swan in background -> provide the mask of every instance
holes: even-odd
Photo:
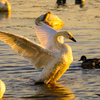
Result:
[[[1,100],[1,97],[2,99],[4,92],[5,94],[6,87],[3,81],[1,79],[0,81],[0,100]]]
[[[4,11],[9,12],[11,11],[11,7],[10,3],[6,0],[0,0],[0,12],[6,12]]]
[[[66,31],[58,32],[53,35],[50,37],[47,36],[47,34],[52,34],[52,32],[57,31],[45,24],[44,24],[40,26],[36,26],[35,28],[37,31],[35,32],[38,32],[38,30],[45,33],[46,34],[41,34],[41,38],[45,37],[43,41],[42,42],[43,45],[37,44],[39,43],[33,42],[31,41],[26,38],[9,33],[7,33],[0,31],[0,40],[1,40],[8,44],[17,52],[27,59],[36,69],[40,69],[43,68],[42,72],[38,75],[32,78],[36,82],[42,82],[46,84],[53,83],[57,81],[64,73],[69,67],[73,60],[72,52],[71,48],[68,44],[62,43],[59,41],[59,37],[62,36],[65,38],[73,40],[75,43],[76,41],[73,37],[70,32]],[[60,52],[53,51],[49,49],[48,49],[44,46],[43,46],[44,44],[48,45],[51,40],[54,46],[53,48],[57,49]],[[40,27],[43,27],[44,25],[45,29],[44,29]],[[49,41],[46,40],[49,39]]]
[[[54,16],[51,12],[47,12],[47,13],[40,16],[41,17],[36,18],[35,23],[37,25],[41,25],[41,22],[43,22],[48,25],[57,30],[62,28],[64,26],[64,22],[59,18],[55,15]]]

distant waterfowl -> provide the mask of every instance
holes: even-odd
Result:
[[[6,0],[0,0],[0,12],[10,12],[11,11],[11,7],[10,3]]]
[[[8,44],[17,52],[27,59],[34,67],[38,69],[43,68],[42,72],[38,75],[32,78],[36,82],[44,82],[45,84],[52,83],[56,82],[64,73],[69,67],[70,64],[72,63],[73,59],[71,47],[67,44],[63,43],[60,42],[58,37],[62,36],[68,39],[72,39],[75,43],[76,41],[73,37],[70,32],[66,31],[58,32],[52,28],[47,25],[43,24],[42,26],[37,26],[34,28],[38,31],[36,32],[43,32],[45,33],[41,34],[41,37],[45,37],[45,39],[41,42],[44,44],[49,43],[48,38],[50,41],[50,42],[52,41],[54,45],[54,49],[55,48],[59,50],[59,52],[53,51],[46,48],[42,45],[37,44],[39,43],[33,42],[31,41],[26,38],[9,33],[1,32],[0,33],[0,40],[1,40]],[[53,35],[50,37],[48,37],[47,33],[48,34],[52,34],[52,31],[54,35]],[[51,40],[49,39],[50,38],[51,38]],[[46,27],[46,31],[45,29]]]
[[[4,83],[1,79],[0,81],[0,100],[1,100],[1,99],[3,96],[5,92],[5,90],[6,88]]]
[[[84,6],[85,0],[75,0],[75,4],[81,5],[79,6],[82,8]]]
[[[64,6],[66,4],[66,0],[57,0],[56,2],[59,8],[60,5],[62,5]]]
[[[78,61],[83,61],[81,65],[82,68],[85,69],[99,69],[100,67],[100,58],[87,59],[86,56],[82,56],[80,60]]]
[[[40,25],[41,22],[43,22],[48,25],[57,30],[57,29],[61,29],[63,27],[64,23],[62,20],[55,15],[54,16],[51,12],[47,12],[47,13],[40,16],[41,17],[36,18],[35,23],[36,25]]]

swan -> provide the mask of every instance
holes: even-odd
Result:
[[[4,12],[5,11],[10,12],[11,11],[11,7],[10,3],[6,0],[0,0],[0,12]]]
[[[4,92],[5,94],[5,88],[6,90],[5,84],[1,79],[0,82],[0,100],[1,100],[1,97],[2,99]]]
[[[40,69],[43,68],[40,74],[34,77],[33,76],[33,80],[37,83],[38,82],[42,82],[46,84],[55,83],[64,73],[69,67],[73,60],[72,52],[71,48],[68,44],[60,42],[59,39],[60,36],[64,36],[62,37],[73,40],[75,43],[76,41],[73,37],[70,32],[66,31],[58,32],[49,26],[45,24],[44,24],[40,26],[35,26],[36,33],[38,33],[39,32],[43,34],[40,35],[42,42],[43,45],[41,45],[33,41],[31,41],[24,37],[16,35],[13,34],[0,31],[0,40],[1,40],[8,44],[17,52],[27,59],[36,69]],[[52,42],[56,51],[56,49],[60,52],[53,51],[54,49],[52,50],[48,49],[50,45],[49,46],[49,41],[52,44]],[[47,34],[52,34],[50,37],[49,38]],[[48,47],[47,49],[44,45],[48,45]],[[43,31],[44,33],[42,33]],[[52,33],[53,31],[53,34]],[[42,40],[43,39],[45,40]]]
[[[42,15],[35,19],[35,24],[37,25],[41,25],[41,22],[43,22],[48,25],[57,30],[62,28],[64,26],[64,22],[58,17],[57,16],[52,14],[51,12],[47,12],[47,13]]]

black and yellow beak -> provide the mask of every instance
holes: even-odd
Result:
[[[72,36],[70,39],[75,42],[77,42]]]

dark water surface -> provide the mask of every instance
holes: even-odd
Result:
[[[78,5],[74,5],[74,0],[67,0],[68,7],[58,8],[55,7],[55,4],[56,0],[37,0],[27,0],[8,0],[11,4],[12,8],[11,13],[0,14],[0,30],[24,36],[32,40],[36,39],[36,42],[40,43],[39,42],[34,31],[35,19],[36,18],[42,14],[43,14],[49,11],[58,16],[63,20],[65,25],[62,29],[63,30],[67,30],[71,32],[76,40],[77,40],[77,43],[73,43],[73,42],[69,40],[65,40],[65,42],[69,44],[73,50],[73,54],[74,60],[69,69],[65,73],[57,82],[57,84],[53,85],[43,85],[45,84],[39,85],[41,84],[35,85],[34,83],[30,78],[31,76],[35,76],[36,75],[40,72],[39,70],[35,70],[33,66],[31,65],[22,57],[13,50],[6,44],[4,42],[0,41],[0,79],[1,79],[5,82],[6,86],[6,91],[3,100],[100,100],[100,70],[92,69],[88,69],[86,70],[79,67],[81,63],[82,62],[78,62],[78,61],[82,55],[86,55],[89,58],[99,57],[100,59],[100,0],[86,0],[84,8],[80,8]]]

